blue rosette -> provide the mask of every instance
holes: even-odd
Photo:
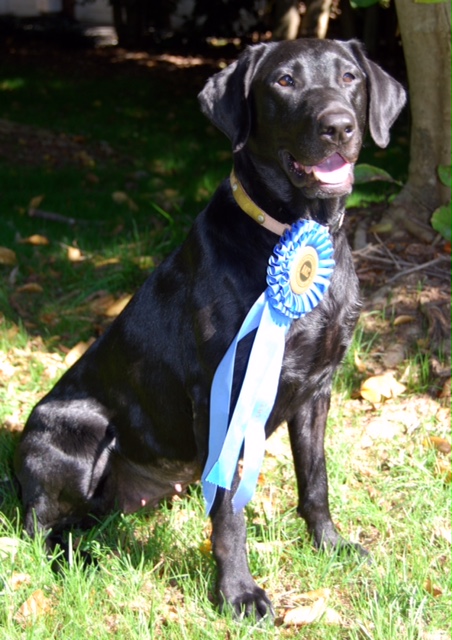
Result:
[[[329,286],[335,265],[333,257],[334,249],[327,229],[314,221],[300,220],[285,231],[269,260],[267,271],[267,288],[250,309],[240,329],[216,370],[211,389],[210,410],[209,451],[202,477],[203,488],[208,514],[212,508],[218,486],[230,491],[240,455],[243,449],[243,468],[240,482],[232,500],[233,508],[237,511],[245,506],[253,496],[265,450],[265,425],[275,402],[284,353],[286,335],[293,321],[312,311],[322,300]],[[239,341],[249,333],[257,329],[238,400],[232,416],[229,421],[232,381],[236,352]]]
[[[309,312],[319,304],[328,288],[335,265],[333,258],[334,251],[329,233],[326,228],[313,221],[304,221],[300,220],[285,232],[270,258],[267,270],[267,295],[270,303],[276,310],[292,319],[297,319]]]

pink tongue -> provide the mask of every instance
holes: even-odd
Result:
[[[337,152],[319,165],[305,168],[309,174],[311,171],[319,182],[330,184],[339,184],[346,181],[350,173],[352,164],[346,162]]]

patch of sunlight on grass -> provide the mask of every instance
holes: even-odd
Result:
[[[24,78],[16,77],[18,78],[11,78],[5,79],[0,82],[0,91],[16,91],[21,89],[26,86],[26,82]]]

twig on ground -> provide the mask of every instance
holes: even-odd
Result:
[[[391,257],[384,257],[380,254],[384,253],[381,246],[370,244],[365,248],[358,250],[352,252],[353,257],[358,259],[361,258],[366,259],[370,261],[377,262],[384,264],[389,264],[392,266],[396,265],[399,269],[403,266],[410,267],[413,263],[408,261],[397,258],[390,252],[389,253]]]
[[[34,208],[30,208],[28,211],[29,216],[66,224],[73,226],[80,224],[84,225],[91,224],[104,224],[98,221],[93,221],[77,218],[68,217],[61,214],[56,213]]]
[[[430,364],[432,371],[432,373],[440,378],[450,378],[452,375],[452,366],[445,370],[439,361],[434,355],[430,359]]]
[[[396,274],[385,283],[388,284],[400,278],[420,270],[426,270],[430,267],[441,262],[449,261],[450,263],[450,258],[446,256],[441,256],[435,259],[415,266],[409,269],[407,269]]]
[[[405,261],[402,261],[395,256],[383,242],[380,238],[377,233],[374,232],[373,234],[379,244],[384,252],[385,252],[396,267],[396,268],[401,269],[401,264]]]
[[[57,222],[61,222],[73,226],[78,222],[75,218],[71,218],[60,214],[33,208],[28,209],[28,215],[31,217],[35,217],[43,219]]]

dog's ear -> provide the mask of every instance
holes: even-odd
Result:
[[[238,60],[210,78],[198,96],[202,111],[218,129],[222,131],[232,142],[233,153],[239,151],[246,143],[250,132],[251,124],[250,104],[248,99],[252,80],[258,67],[272,48],[272,44],[261,43],[247,48],[241,55]]]
[[[366,75],[367,79],[369,100],[368,113],[368,119],[371,136],[377,145],[382,148],[386,147],[390,141],[389,132],[392,125],[400,113],[406,102],[406,93],[402,85],[389,75],[379,66],[367,58],[361,44],[357,41],[350,41],[349,44],[358,63]]]

